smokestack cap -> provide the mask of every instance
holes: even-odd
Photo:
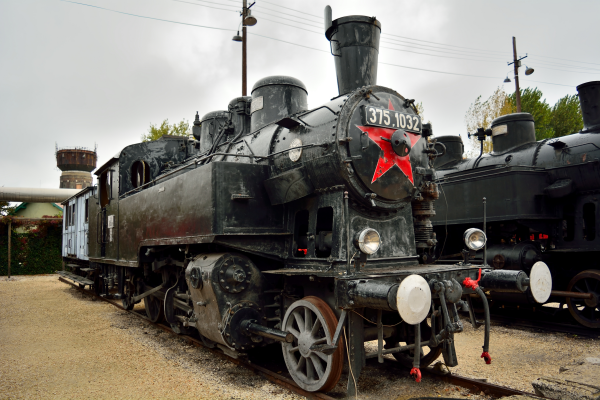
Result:
[[[372,24],[376,26],[381,32],[381,23],[374,17],[363,16],[357,15],[353,15],[351,16],[347,16],[339,18],[333,21],[330,27],[326,31],[326,39],[331,40],[333,35],[338,28],[340,26],[344,24],[353,23],[363,23]]]
[[[251,93],[260,88],[265,86],[274,85],[281,85],[294,86],[304,90],[304,92],[308,93],[305,85],[298,79],[293,77],[287,76],[270,76],[261,79],[255,83],[252,89]]]
[[[353,15],[339,18],[333,21],[326,31],[326,36],[330,43],[331,54],[334,56],[339,95],[344,95],[364,86],[377,85],[377,70],[381,24],[375,17]]]
[[[519,113],[514,113],[501,116],[493,120],[491,126],[492,128],[499,125],[509,122],[516,121],[534,121],[532,114],[524,112]]]
[[[591,131],[600,132],[600,81],[590,81],[582,84],[577,87],[584,127],[581,131],[585,133]]]

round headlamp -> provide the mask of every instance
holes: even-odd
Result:
[[[463,239],[467,247],[472,250],[479,250],[484,247],[487,240],[485,233],[481,229],[471,228],[466,230],[463,236]]]
[[[355,241],[355,245],[364,253],[369,255],[377,252],[381,244],[380,237],[379,233],[375,230],[371,228],[366,228],[359,233]]]

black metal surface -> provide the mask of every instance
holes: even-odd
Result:
[[[396,299],[396,294],[398,290],[398,284],[393,282],[385,282],[374,280],[356,280],[347,282],[349,304],[353,307],[366,307],[385,310],[397,310]]]
[[[210,150],[215,144],[219,144],[225,141],[226,136],[233,133],[233,127],[228,125],[229,115],[228,111],[214,111],[206,114],[201,118],[200,133],[200,154]]]
[[[250,110],[250,105],[252,98],[249,96],[245,96],[241,97],[238,97],[230,101],[228,108],[234,128],[234,137],[249,133],[251,131]]]
[[[435,147],[441,154],[442,150],[442,144],[445,151],[443,155],[435,158],[434,163],[434,167],[438,168],[452,162],[457,162],[463,160],[464,149],[464,145],[461,136],[441,136],[435,138],[438,143]]]
[[[489,270],[484,270],[482,274],[481,281],[478,283],[486,290],[517,290],[524,292],[528,286],[527,280],[528,278],[526,273],[522,271],[515,271],[498,269],[493,271]]]
[[[584,125],[583,132],[600,132],[600,81],[592,81],[581,84],[577,87],[581,108]]]
[[[518,270],[530,271],[533,265],[538,261],[542,261],[542,254],[539,243],[532,241],[525,241],[518,243],[511,244],[509,243],[488,245],[487,252],[487,263],[495,269]]]
[[[271,76],[259,80],[254,86],[252,90],[251,121],[251,132],[255,132],[265,126],[280,120],[285,117],[308,109],[307,104],[307,89],[301,81],[295,78],[286,76]]]
[[[493,149],[494,153],[503,153],[508,150],[522,145],[535,142],[535,128],[533,116],[528,113],[513,113],[493,119],[491,127],[492,129],[492,135]]]
[[[553,290],[566,291],[569,280],[584,270],[600,270],[600,259],[597,254],[600,246],[598,207],[600,194],[600,136],[596,135],[600,103],[600,82],[588,82],[578,87],[585,128],[581,131],[562,137],[534,142],[535,127],[530,114],[524,113],[505,115],[492,122],[493,152],[474,158],[439,162],[436,177],[441,189],[441,201],[436,202],[436,214],[432,219],[438,241],[444,244],[442,257],[459,253],[464,246],[460,237],[466,228],[483,225],[482,199],[486,197],[487,213],[487,263],[495,269],[529,270],[536,261],[544,261],[553,275]],[[504,301],[531,302],[531,296],[505,293],[493,296]],[[443,137],[437,139],[451,147],[454,142]],[[552,296],[549,301],[565,301],[564,297]],[[476,260],[482,260],[481,255],[477,255]],[[443,249],[438,245],[438,253]]]
[[[331,51],[335,59],[339,95],[345,94],[364,86],[376,85],[377,79],[377,69],[379,42],[382,24],[373,17],[359,16],[348,16],[333,20],[331,25],[326,32],[326,37],[330,41]]]
[[[291,343],[293,342],[293,336],[291,333],[282,331],[277,329],[270,328],[256,323],[256,320],[244,320],[240,325],[241,330],[246,332],[247,335],[255,335],[271,339],[282,342]]]

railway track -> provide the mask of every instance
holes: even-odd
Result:
[[[491,321],[508,327],[515,328],[531,329],[541,331],[552,333],[564,333],[578,336],[594,338],[600,338],[600,330],[587,328],[580,325],[573,324],[562,322],[558,322],[520,318],[509,317],[505,315],[491,313]]]
[[[165,325],[152,322],[144,315],[134,311],[127,310],[115,301],[99,296],[93,291],[82,288],[77,284],[69,281],[63,277],[59,277],[59,281],[70,285],[83,293],[106,302],[145,321],[148,325],[152,325],[181,339],[192,345],[199,347],[211,352],[216,356],[235,364],[244,367],[265,378],[273,383],[312,400],[335,400],[335,398],[319,392],[308,392],[297,386],[293,380],[250,361],[229,356],[219,350],[211,349],[203,345],[202,341],[191,336],[177,334]],[[421,369],[422,374],[469,390],[474,393],[483,392],[495,398],[517,395],[523,395],[538,398],[542,398],[530,392],[526,392],[473,379],[450,373],[445,374],[436,372],[432,367]],[[388,359],[384,359],[384,364],[380,364],[371,360],[368,365],[374,368],[391,368],[406,372],[398,363]]]

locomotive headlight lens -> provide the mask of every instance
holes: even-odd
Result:
[[[466,245],[469,249],[474,250],[479,250],[484,247],[487,240],[485,233],[481,229],[471,228],[464,232],[463,238]]]
[[[355,242],[357,246],[363,253],[368,254],[373,254],[378,251],[381,243],[379,233],[375,230],[371,228],[367,228],[360,232]]]

